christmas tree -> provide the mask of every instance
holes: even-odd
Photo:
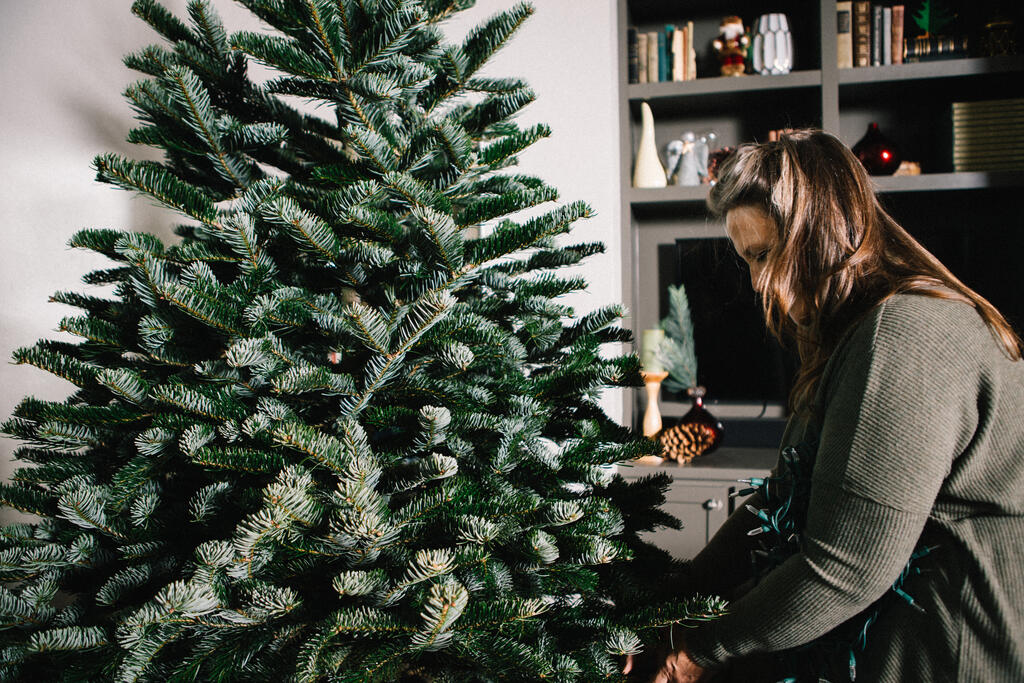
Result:
[[[241,0],[273,33],[228,33],[208,1],[192,0],[184,20],[152,0],[137,0],[131,8],[167,41],[126,57],[126,64],[147,77],[126,90],[141,122],[128,139],[163,151],[161,163],[104,155],[95,160],[99,180],[155,200],[181,214],[180,242],[169,246],[143,232],[87,228],[69,242],[111,258],[112,267],[87,274],[84,282],[112,286],[110,298],[59,291],[52,299],[83,311],[59,324],[82,342],[43,341],[15,352],[15,360],[66,378],[76,389],[63,403],[25,398],[3,430],[23,442],[12,481],[0,486],[0,502],[39,518],[0,529],[0,679],[44,681],[370,681],[613,680],[621,677],[615,656],[638,651],[658,638],[658,626],[711,617],[724,607],[719,599],[677,598],[671,581],[678,564],[637,534],[676,521],[658,510],[668,478],[650,476],[628,486],[609,466],[657,449],[605,416],[596,399],[605,387],[639,384],[637,358],[603,356],[601,345],[629,340],[616,305],[579,317],[555,299],[586,284],[555,272],[602,250],[601,245],[558,241],[590,208],[569,202],[518,222],[508,216],[557,199],[557,192],[539,179],[509,171],[521,151],[550,133],[544,125],[522,128],[512,119],[533,97],[525,82],[479,76],[481,68],[533,11],[518,4],[473,30],[460,45],[445,44],[439,25],[468,0]],[[275,69],[276,77],[257,83],[247,73],[250,59]],[[290,104],[296,96],[314,103],[333,120]]]

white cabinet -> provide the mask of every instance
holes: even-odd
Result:
[[[663,510],[682,520],[682,530],[660,529],[652,534],[650,540],[679,559],[691,558],[700,550],[734,510],[742,507],[742,500],[729,495],[747,487],[738,480],[766,476],[774,465],[777,455],[773,449],[722,448],[709,455],[695,459],[691,464],[678,465],[668,461],[661,465],[620,464],[619,473],[628,480],[663,471],[673,477],[673,483],[667,494]]]

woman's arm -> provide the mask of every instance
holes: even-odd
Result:
[[[751,580],[753,575],[750,552],[755,546],[754,539],[747,533],[758,525],[756,518],[744,507],[749,504],[759,508],[764,506],[764,498],[759,492],[744,500],[744,506],[740,506],[724,523],[705,546],[689,563],[689,580],[683,588],[687,594],[717,595],[730,600],[734,598],[738,589]]]
[[[851,335],[824,383],[824,413],[805,530],[799,551],[731,606],[729,614],[688,633],[689,654],[702,666],[712,666],[749,653],[787,649],[816,639],[868,607],[888,589],[904,567],[919,538],[954,456],[965,448],[976,428],[980,344],[961,341],[943,316],[930,320],[915,303],[886,304]],[[949,314],[954,304],[946,302],[941,306],[925,305],[924,312]],[[744,563],[747,558],[733,557],[731,562]]]

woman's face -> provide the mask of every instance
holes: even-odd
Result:
[[[758,281],[767,261],[768,255],[775,246],[777,239],[775,223],[763,209],[753,206],[739,206],[728,211],[726,215],[726,232],[737,253],[749,266],[752,287],[758,292]]]

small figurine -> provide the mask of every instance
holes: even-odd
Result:
[[[712,151],[709,156],[708,173],[708,184],[713,185],[717,182],[717,173],[720,166],[735,150],[735,147],[729,146]]]
[[[696,135],[691,131],[685,131],[680,139],[683,144],[683,151],[679,169],[679,184],[685,186],[694,186],[700,184],[699,173],[699,159],[696,152],[697,140]]]
[[[693,186],[709,183],[708,165],[710,149],[717,139],[717,134],[709,131],[698,136],[693,131],[685,131],[677,142],[681,154],[676,171],[678,184],[684,186]]]
[[[714,131],[709,131],[699,136],[695,150],[698,160],[698,173],[701,184],[710,184],[711,180],[709,170],[710,155],[711,149],[715,147],[719,136]]]
[[[665,145],[666,172],[668,177],[668,183],[672,185],[677,184],[680,164],[684,150],[684,143],[680,140],[672,140]]]
[[[723,18],[720,24],[720,34],[712,43],[720,62],[720,73],[724,76],[740,76],[744,74],[746,57],[751,40],[745,31],[741,18],[737,16],[728,16]]]

